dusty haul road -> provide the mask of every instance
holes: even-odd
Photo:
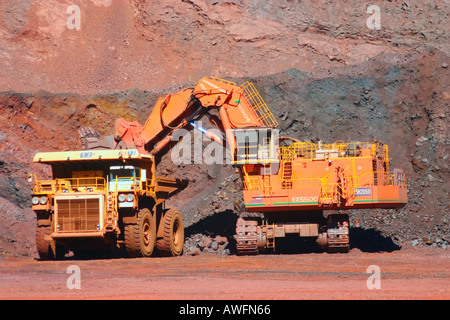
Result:
[[[364,253],[355,248],[348,254],[327,254],[323,253],[248,256],[250,257],[203,255],[195,257],[183,256],[176,258],[73,260],[43,262],[31,259],[6,258],[0,259],[0,299],[164,299],[179,300],[204,299],[208,300],[219,299],[233,300],[248,299],[255,300],[276,299],[446,299],[450,299],[450,251],[430,248],[415,250],[401,250],[388,253]],[[379,273],[373,267],[368,274],[368,267],[374,265],[379,268]]]

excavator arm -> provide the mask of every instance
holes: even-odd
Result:
[[[232,129],[259,128],[273,128],[279,125],[252,83],[247,82],[240,86],[228,81],[215,78],[204,77],[192,88],[187,88],[181,91],[159,99],[143,127],[136,121],[130,121],[122,119],[117,120],[114,138],[117,146],[122,144],[127,148],[136,148],[141,152],[155,155],[165,148],[170,142],[175,131],[182,128],[196,128],[195,121],[206,115],[225,135],[226,143],[232,154],[236,151],[236,139]],[[224,145],[223,138],[212,132],[201,129],[209,138]],[[219,117],[210,114],[211,109],[218,109]]]

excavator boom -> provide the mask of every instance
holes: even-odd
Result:
[[[116,128],[114,137],[117,143],[124,142],[127,148],[135,148],[142,152],[157,154],[171,141],[172,134],[178,129],[193,126],[193,121],[207,115],[224,134],[232,155],[236,148],[236,141],[232,129],[255,128],[272,128],[279,125],[253,85],[247,82],[239,86],[232,82],[216,78],[203,77],[194,88],[188,88],[174,94],[170,94],[165,97],[159,99],[144,126],[135,121],[129,121],[122,119],[116,120]],[[208,132],[209,137],[218,142],[223,142],[221,137]],[[220,120],[209,112],[213,109],[219,109]]]

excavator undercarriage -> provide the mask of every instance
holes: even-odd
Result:
[[[297,216],[290,215],[290,221],[283,221],[283,218],[277,217],[272,215],[263,219],[240,217],[237,222],[236,227],[236,251],[238,255],[249,255],[261,253],[267,250],[271,250],[275,251],[277,240],[292,235],[297,235],[298,237],[314,239],[318,248],[331,253],[336,252],[344,253],[349,251],[350,246],[349,235],[349,222],[347,214],[331,214],[326,218],[322,218],[322,211],[318,211],[307,214],[303,213]]]

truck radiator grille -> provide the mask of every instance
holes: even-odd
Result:
[[[100,202],[98,198],[92,199],[57,199],[57,231],[62,232],[70,232],[93,231],[98,230],[100,215]]]

